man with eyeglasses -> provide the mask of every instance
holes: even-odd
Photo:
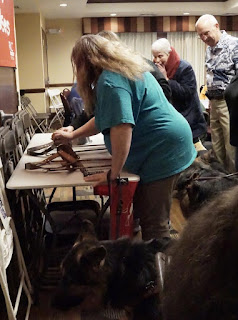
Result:
[[[195,25],[196,30],[199,38],[207,45],[205,62],[206,68],[206,78],[208,90],[206,94],[210,101],[211,108],[210,117],[211,134],[213,149],[217,158],[230,172],[234,171],[235,148],[230,143],[230,120],[228,108],[224,96],[224,92],[231,80],[238,72],[238,39],[227,34],[224,30],[220,30],[219,23],[213,15],[205,14],[198,19]]]

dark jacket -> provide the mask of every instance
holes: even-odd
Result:
[[[190,125],[193,134],[193,138],[197,138],[206,132],[207,125],[200,105],[200,101],[198,96],[197,89],[196,77],[191,65],[185,60],[181,60],[178,68],[173,78],[168,81],[172,91],[172,104],[176,109],[179,112],[184,116]]]
[[[72,99],[75,98],[80,98],[80,96],[77,90],[77,83],[74,83],[70,91],[70,93],[67,98],[68,102],[71,103]]]
[[[238,147],[238,75],[236,75],[231,81],[229,85],[227,87],[225,91],[225,98],[228,108],[230,116],[230,144],[236,147]]]
[[[82,99],[79,94],[77,90],[77,83],[74,83],[74,84],[71,89],[69,96],[68,95],[67,99],[70,105],[72,112],[71,122],[69,125],[73,126],[75,130],[76,129],[80,127],[86,123],[91,117],[87,116],[87,115],[84,110],[84,105]]]
[[[151,65],[153,68],[154,69],[150,72],[155,78],[161,87],[167,99],[167,100],[171,102],[172,94],[172,92],[170,86],[168,82],[165,78],[164,76],[158,68],[153,62],[148,59],[146,59],[147,63]]]

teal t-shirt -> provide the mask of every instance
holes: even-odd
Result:
[[[140,176],[141,182],[145,183],[169,177],[184,170],[194,161],[197,153],[193,145],[191,129],[186,119],[169,103],[155,78],[148,72],[144,73],[142,79],[132,81],[119,74],[110,71],[104,70],[100,76],[96,88],[95,124],[99,131],[103,133],[106,146],[111,153],[110,134],[110,128],[123,123],[130,123],[133,127],[131,147],[125,166],[127,170]]]

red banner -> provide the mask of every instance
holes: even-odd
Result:
[[[13,0],[0,0],[0,66],[14,67],[16,66],[15,59],[15,45],[14,22],[14,7]]]

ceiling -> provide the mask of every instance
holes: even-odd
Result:
[[[118,17],[147,16],[182,16],[184,12],[191,13],[189,14],[198,16],[207,13],[215,15],[238,15],[238,0],[230,0],[226,1],[222,0],[204,0],[200,1],[190,0],[184,0],[184,2],[177,0],[151,0],[151,2],[143,0],[80,0],[14,0],[15,9],[15,13],[26,13],[41,12],[46,19],[94,17],[110,17],[110,13],[116,13]],[[67,3],[68,7],[60,7],[60,3]]]

